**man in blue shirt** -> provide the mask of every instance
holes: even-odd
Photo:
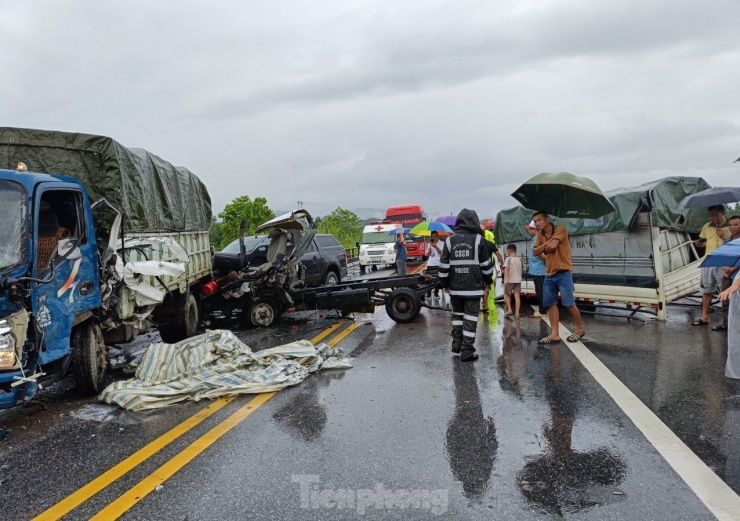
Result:
[[[542,256],[538,256],[534,255],[533,251],[538,232],[533,221],[529,224],[524,226],[530,234],[531,238],[529,252],[529,262],[528,273],[532,278],[535,288],[535,292],[537,297],[538,309],[532,316],[540,318],[547,314],[547,310],[543,306],[543,287],[545,276],[545,262]]]
[[[406,276],[406,262],[408,257],[406,248],[404,235],[401,233],[396,236],[396,241],[394,245],[396,252],[396,258],[397,274],[400,276]]]

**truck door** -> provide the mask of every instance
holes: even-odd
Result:
[[[76,316],[101,305],[98,272],[98,256],[93,226],[85,209],[89,207],[86,197],[81,190],[60,183],[48,185],[37,191],[34,202],[34,236],[34,277],[43,280],[53,278],[50,283],[33,283],[32,288],[32,308],[43,334],[44,348],[41,355],[41,362],[46,363],[69,354],[71,329]]]
[[[322,278],[322,270],[321,257],[316,244],[315,240],[312,240],[307,250],[301,258],[301,262],[306,267],[305,278],[305,284],[311,286],[317,286],[321,284]]]

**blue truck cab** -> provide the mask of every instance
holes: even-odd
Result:
[[[40,386],[72,372],[81,394],[98,394],[104,387],[108,365],[106,345],[126,343],[155,326],[164,342],[176,342],[197,333],[200,322],[200,288],[212,279],[209,234],[211,219],[210,196],[204,183],[187,168],[178,167],[143,149],[126,147],[109,137],[45,130],[0,127],[0,408],[10,407],[33,396]]]
[[[23,171],[0,170],[0,298],[0,408],[12,407],[21,400],[33,397],[42,382],[49,382],[73,367],[79,384],[97,392],[106,363],[100,328],[96,321],[95,313],[101,306],[99,255],[90,203],[83,185],[73,178]]]

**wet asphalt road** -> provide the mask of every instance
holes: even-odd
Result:
[[[538,348],[535,340],[547,332],[547,325],[540,319],[509,320],[496,307],[490,315],[480,315],[477,344],[481,359],[475,364],[460,363],[449,351],[449,314],[425,309],[414,324],[394,324],[382,310],[355,318],[362,324],[339,344],[352,360],[353,370],[315,373],[299,386],[278,393],[124,514],[123,519],[409,519],[711,519],[715,518],[565,345],[548,349]],[[689,310],[670,309],[668,323],[627,321],[623,318],[587,317],[586,346],[736,492],[740,490],[740,395],[721,374],[727,347],[720,334],[689,325]],[[131,414],[78,397],[68,381],[44,393],[45,412],[36,405],[0,413],[0,425],[10,431],[0,445],[0,519],[28,519],[47,509],[163,433],[203,409],[206,404],[188,404],[146,414]],[[241,396],[71,512],[65,519],[88,519],[252,399]],[[271,347],[298,338],[310,338],[336,321],[333,315],[297,314],[272,329],[237,332],[253,348]]]

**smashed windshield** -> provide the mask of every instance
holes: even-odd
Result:
[[[0,223],[3,223],[0,227],[0,271],[6,271],[21,264],[25,259],[27,234],[25,229],[26,201],[25,193],[20,184],[11,181],[3,180],[0,184]]]
[[[245,237],[244,239],[246,252],[249,253],[257,247],[259,243],[266,240],[267,235],[261,235],[259,236]],[[239,238],[230,243],[221,250],[224,253],[239,253]]]
[[[363,233],[360,243],[364,244],[383,244],[390,243],[394,242],[395,238],[389,235],[387,231],[381,232],[373,232]]]

